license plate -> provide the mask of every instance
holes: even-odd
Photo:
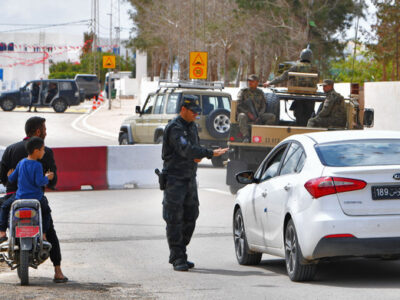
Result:
[[[372,194],[372,199],[375,200],[383,200],[400,199],[400,185],[391,185],[389,186],[372,186],[371,190]]]
[[[17,238],[34,237],[39,234],[39,226],[23,226],[21,227],[16,227],[16,236]]]

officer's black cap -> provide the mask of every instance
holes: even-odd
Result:
[[[198,97],[193,95],[184,95],[182,101],[182,106],[183,106],[199,114],[200,114],[202,110],[200,106]]]

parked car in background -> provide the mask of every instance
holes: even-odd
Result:
[[[370,257],[388,259],[400,258],[400,133],[393,131],[347,130],[307,133],[288,137],[270,151],[255,173],[251,171],[240,172],[236,177],[239,182],[247,185],[238,191],[235,201],[233,216],[233,231],[236,256],[239,264],[254,265],[259,263],[263,252],[285,258],[288,275],[292,281],[313,280],[318,262],[345,257]]]
[[[197,123],[200,140],[200,144],[209,148],[213,148],[226,147],[230,126],[231,94],[222,92],[223,84],[184,82],[162,82],[161,80],[159,89],[155,92],[149,94],[142,108],[139,106],[136,107],[136,114],[124,120],[120,128],[119,139],[119,144],[152,143],[162,143],[164,129],[168,122],[178,115],[181,105],[181,100],[183,95],[193,95],[198,96],[202,110],[198,117]],[[227,159],[227,156],[211,158],[214,166],[223,166],[223,161]]]
[[[17,90],[2,92],[0,96],[0,107],[5,111],[12,111],[16,106],[48,107],[52,107],[55,112],[63,113],[69,106],[78,105],[85,100],[85,96],[84,91],[79,88],[74,80],[65,79],[37,80],[27,82],[24,86]]]
[[[97,100],[97,98],[100,93],[100,84],[99,80],[97,76],[93,74],[77,74],[74,79],[76,82],[79,88],[84,90],[85,94],[85,98],[89,100],[93,98],[94,96]]]

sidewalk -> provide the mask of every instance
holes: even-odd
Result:
[[[86,121],[88,125],[109,133],[113,135],[118,136],[121,124],[124,119],[135,114],[135,106],[139,104],[137,99],[125,99],[120,101],[116,100],[113,100],[111,110],[108,109],[108,101],[105,101],[101,107],[90,113]]]

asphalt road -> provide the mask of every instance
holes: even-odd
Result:
[[[50,193],[48,195],[61,245],[63,257],[63,270],[70,279],[69,283],[62,285],[53,284],[51,280],[53,273],[51,262],[47,261],[36,270],[30,269],[31,287],[19,287],[17,273],[0,265],[0,299],[287,299],[399,299],[400,261],[365,260],[357,259],[320,264],[315,281],[306,283],[292,283],[286,275],[284,260],[265,254],[260,265],[251,267],[238,265],[235,258],[231,226],[232,218],[233,198],[225,184],[225,168],[212,168],[209,163],[202,163],[198,172],[200,207],[200,214],[194,236],[188,248],[189,257],[197,266],[189,272],[174,272],[168,262],[168,250],[165,234],[165,226],[161,212],[162,192],[154,189],[143,189]],[[74,129],[70,124],[79,117],[79,113],[62,114],[44,113],[51,127],[46,141],[51,146],[100,144],[100,138]],[[28,114],[20,112],[6,113],[0,112],[0,126],[8,125],[9,129],[0,131],[0,145],[6,145],[24,135],[17,125],[25,122]],[[104,143],[108,144],[112,140],[104,138]]]
[[[90,106],[89,101],[79,107],[72,107],[63,113],[56,113],[50,108],[39,108],[37,113],[31,112],[27,112],[25,108],[18,108],[11,112],[5,112],[0,109],[0,126],[1,130],[0,137],[0,148],[4,147],[10,144],[18,141],[25,137],[24,125],[28,118],[34,116],[40,116],[46,119],[47,132],[46,145],[50,147],[64,147],[87,146],[116,145],[118,144],[117,138],[112,138],[93,133],[84,126],[84,121],[88,116],[86,113]]]

